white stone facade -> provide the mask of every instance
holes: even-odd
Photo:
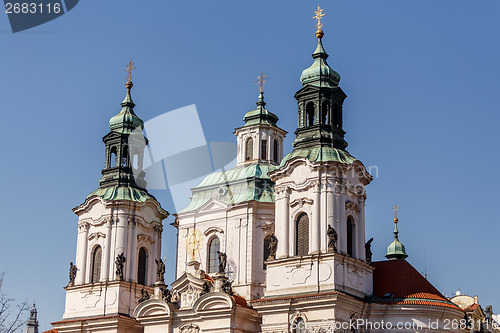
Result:
[[[156,280],[156,268],[155,259],[160,259],[161,247],[162,220],[166,217],[166,213],[155,200],[150,199],[143,203],[128,201],[106,201],[96,196],[88,199],[81,205],[73,210],[79,216],[76,261],[77,273],[74,285],[67,287],[64,319],[118,313],[131,315],[137,304],[141,289],[146,285],[152,285]],[[146,263],[145,284],[138,285],[138,271],[139,251],[142,248],[146,250]],[[115,258],[122,252],[126,259],[124,266],[124,281],[117,281]],[[94,270],[93,254],[99,246],[101,248],[99,281],[94,281],[92,275]]]

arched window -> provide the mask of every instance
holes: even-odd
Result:
[[[333,114],[332,118],[333,120],[333,125],[340,128],[342,127],[342,121],[339,109],[337,104],[335,104],[333,110]]]
[[[126,167],[128,164],[128,148],[126,147],[124,147],[122,152],[121,165],[122,167]]]
[[[354,242],[354,238],[353,240],[354,234],[354,222],[352,217],[350,215],[347,220],[347,253],[349,256],[353,256]]]
[[[102,250],[101,246],[97,246],[94,250],[92,254],[91,273],[92,273],[90,279],[91,279],[90,283],[96,283],[100,281],[101,267],[102,254]]]
[[[147,252],[145,248],[141,247],[139,251],[138,260],[138,272],[137,281],[139,284],[146,285],[146,281],[147,263]]]
[[[218,258],[217,251],[220,251],[220,242],[218,237],[213,237],[210,241],[208,245],[208,273],[214,273],[218,272]]]
[[[303,213],[298,216],[296,223],[296,255],[301,256],[308,255],[309,249],[309,219],[307,214]]]
[[[302,317],[299,317],[295,319],[292,325],[292,333],[305,333],[305,323]]]
[[[321,116],[321,123],[324,124],[328,124],[328,118],[327,120],[328,114],[329,103],[325,101],[325,102],[322,103]]]
[[[270,251],[269,248],[271,239],[271,235],[267,235],[264,239],[263,258],[263,268],[265,269],[267,268],[265,262],[266,261],[267,261],[270,255]]]
[[[306,122],[306,126],[310,126],[314,125],[314,104],[313,102],[309,102],[306,106],[306,115],[307,119]]]
[[[110,160],[108,162],[109,167],[112,168],[116,166],[117,153],[117,149],[116,147],[112,147],[111,149],[110,156]]]
[[[274,138],[273,149],[273,158],[274,162],[279,163],[278,158],[279,160],[279,144],[277,140],[275,139]]]
[[[267,140],[263,139],[261,142],[261,158],[262,160],[266,160],[267,158]]]
[[[245,160],[248,161],[252,160],[253,158],[253,140],[252,138],[248,138],[246,142],[245,153]]]

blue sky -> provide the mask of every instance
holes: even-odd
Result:
[[[50,329],[50,322],[62,319],[69,261],[75,258],[77,217],[70,211],[97,187],[104,160],[103,136],[108,133],[108,119],[119,111],[124,94],[125,66],[131,56],[136,64],[133,94],[137,113],[146,121],[181,106],[196,105],[207,142],[234,142],[233,129],[242,124],[242,115],[256,106],[257,90],[254,80],[261,71],[271,77],[266,86],[267,107],[280,117],[279,125],[288,132],[285,151],[290,151],[298,113],[293,95],[300,88],[299,73],[311,64],[315,44],[313,14],[317,3],[312,1],[167,1],[81,1],[71,12],[42,26],[12,35],[6,14],[0,15],[0,37],[2,44],[0,87],[2,126],[0,137],[2,188],[0,195],[0,271],[6,271],[4,287],[11,298],[37,300],[41,329]],[[374,259],[381,260],[393,236],[392,205],[399,203],[400,239],[406,246],[410,261],[420,272],[426,270],[430,281],[447,296],[458,290],[478,297],[483,305],[492,304],[495,312],[500,312],[499,223],[497,209],[500,178],[497,174],[500,113],[498,109],[500,66],[499,24],[500,2],[492,0],[477,2],[457,0],[430,1],[360,0],[320,2],[325,9],[324,46],[330,55],[329,64],[342,75],[341,86],[348,96],[344,105],[344,126],[349,152],[369,166],[376,166],[379,174],[368,187],[366,212],[367,238],[373,237]],[[175,233],[172,216],[165,221],[163,255],[167,257],[167,281],[173,281]],[[167,211],[176,212],[168,191],[152,191]]]

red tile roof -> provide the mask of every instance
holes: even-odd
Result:
[[[234,294],[233,294],[232,298],[233,298],[236,304],[243,307],[249,307],[244,297]]]
[[[213,283],[215,281],[207,274],[205,274],[204,280],[205,280],[209,281]]]
[[[475,309],[479,307],[479,304],[475,303],[476,304],[472,304],[468,306],[468,307],[463,310],[466,312],[471,312],[475,310]]]
[[[55,329],[51,329],[49,330],[42,333],[57,333],[59,332]]]
[[[451,302],[445,297],[427,280],[409,263],[405,259],[400,260],[393,260],[374,262],[373,265],[375,268],[373,277],[374,293],[377,297],[376,302],[401,304],[428,305],[460,309],[458,306]]]

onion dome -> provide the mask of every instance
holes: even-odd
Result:
[[[334,87],[338,86],[340,79],[340,75],[334,70],[330,67],[326,61],[328,55],[324,49],[322,43],[322,38],[324,34],[320,28],[316,33],[316,35],[318,38],[318,45],[312,56],[314,60],[313,64],[308,68],[303,71],[300,77],[300,80],[303,86],[307,85],[311,85],[319,87]]]
[[[398,236],[398,232],[399,234],[397,227],[398,219],[396,216],[393,221],[394,221],[395,226],[394,231],[394,241],[388,246],[387,251],[385,257],[390,260],[400,259],[404,259],[408,257],[408,256],[405,250],[405,246],[399,241]]]
[[[279,119],[275,114],[269,111],[265,107],[266,103],[264,102],[263,91],[261,91],[259,95],[258,102],[256,102],[257,108],[251,111],[247,112],[244,116],[243,120],[245,121],[245,126],[249,126],[257,124],[265,124],[272,125],[276,126],[277,122]]]
[[[130,91],[133,86],[132,82],[130,80],[126,83],[127,93],[125,98],[121,104],[122,108],[121,112],[116,115],[110,119],[109,124],[111,131],[119,133],[128,134],[132,133],[138,126],[143,130],[144,121],[135,114],[133,108],[136,106],[132,100]]]

